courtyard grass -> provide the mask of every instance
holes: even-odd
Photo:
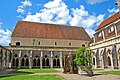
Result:
[[[14,76],[0,76],[0,80],[64,80],[64,79],[56,75],[18,75]]]
[[[19,69],[13,72],[14,73],[50,73],[59,72],[57,70],[51,69]]]
[[[96,71],[103,70],[105,69],[99,68],[94,68],[93,71]]]
[[[120,70],[116,71],[105,71],[100,73],[107,74],[111,74],[116,75],[120,75]]]

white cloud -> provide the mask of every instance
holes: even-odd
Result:
[[[111,13],[115,13],[119,11],[118,7],[117,9],[115,8],[111,8],[113,9],[108,9],[108,12]]]
[[[98,15],[93,14],[91,15],[87,12],[89,11],[86,11],[83,5],[80,5],[80,7],[75,9],[74,8],[70,9],[68,9],[68,6],[61,0],[52,0],[54,1],[50,1],[42,6],[44,7],[44,8],[32,15],[33,14],[29,14],[22,20],[26,21],[41,22],[49,23],[60,24],[68,24],[74,26],[80,26],[84,27],[87,31],[87,32],[91,33],[89,35],[91,36],[93,34],[94,30],[92,28],[97,26],[104,20],[104,16],[106,15],[102,14]],[[71,9],[71,13],[70,11]]]
[[[28,0],[24,0],[26,1],[21,2],[24,7],[28,6],[32,6],[32,3]]]
[[[33,6],[32,5],[32,2],[31,4],[30,0],[26,0],[22,1],[20,6],[17,7],[17,12],[23,14],[27,11],[24,9],[24,8],[28,6],[29,7]]]
[[[87,12],[82,4],[80,7],[81,8],[72,9],[72,14],[73,16],[71,22],[70,20],[70,25],[75,26],[81,26],[85,28],[89,34],[91,36],[93,33],[93,29],[92,28],[97,26],[104,20],[104,16],[106,15],[102,14],[101,14],[97,16],[94,14],[90,15],[88,12],[88,10]]]
[[[8,46],[10,42],[11,38],[10,40],[11,32],[11,31],[7,29],[5,30],[4,31],[1,27],[0,30],[0,44],[6,46]],[[2,25],[1,24],[1,26],[2,26]]]
[[[100,3],[108,0],[87,0],[87,3],[92,4]]]
[[[71,16],[69,14],[69,9],[67,8],[68,6],[61,0],[53,0],[55,1],[51,1],[47,3],[44,5],[43,4],[44,8],[45,9],[41,9],[40,12],[36,12],[36,14],[32,15],[27,15],[25,19],[22,20],[28,21],[41,22],[55,23],[58,24],[67,24],[67,23],[71,18]]]

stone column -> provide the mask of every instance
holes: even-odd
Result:
[[[62,63],[63,64],[62,56],[62,52],[60,50],[60,68],[64,68],[63,67]]]
[[[40,62],[40,68],[42,68],[42,61],[43,55],[43,51],[41,51]]]
[[[118,33],[117,35],[117,28],[115,24],[114,26],[115,30],[115,34],[117,37]]]
[[[51,56],[50,63],[51,61],[50,65],[51,63],[50,67],[53,68],[53,55],[52,50],[50,53]]]
[[[19,52],[19,59],[18,68],[22,67],[21,66],[21,49]]]
[[[2,60],[3,64],[3,69],[5,66],[5,51],[3,51],[3,56]]]
[[[103,39],[104,41],[105,39],[105,35],[103,30],[102,29]]]
[[[32,68],[32,51],[30,51],[29,58],[29,68]]]

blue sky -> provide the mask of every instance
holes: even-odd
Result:
[[[30,21],[35,22],[49,23],[56,24],[61,24],[73,26],[77,26],[84,27],[85,29],[92,38],[92,34],[94,34],[94,30],[98,27],[101,22],[110,16],[118,11],[118,8],[116,4],[115,6],[115,0],[0,0],[0,44],[3,45],[8,45],[10,42],[10,37],[15,26],[18,20]]]

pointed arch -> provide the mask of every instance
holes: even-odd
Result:
[[[25,61],[23,57],[22,59],[21,64],[21,66],[24,66]]]
[[[40,66],[40,59],[38,58],[37,62],[37,66]]]
[[[29,66],[29,59],[27,57],[26,61],[25,66]]]
[[[33,62],[33,66],[36,66],[36,59],[34,59]]]
[[[12,66],[15,66],[15,58],[13,58],[12,62]]]
[[[61,60],[57,59],[57,66],[60,67],[60,61]]]
[[[47,57],[46,62],[46,66],[49,66],[49,59]]]
[[[18,57],[16,60],[16,65],[18,68],[19,61]]]

